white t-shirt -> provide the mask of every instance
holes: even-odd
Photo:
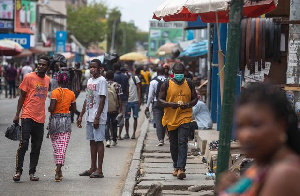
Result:
[[[26,66],[23,67],[21,72],[22,72],[23,77],[24,79],[26,74],[27,76],[27,74],[32,72],[33,70],[31,66],[26,65]]]
[[[128,102],[137,102],[138,100],[138,95],[137,86],[136,84],[137,84],[140,83],[140,80],[138,76],[136,76],[135,75],[136,85],[134,82],[131,76],[128,82],[129,82],[129,95]]]
[[[106,79],[102,76],[101,76],[97,78],[90,78],[87,83],[86,98],[86,121],[90,122],[94,122],[95,117],[99,106],[100,100],[100,95],[104,95],[106,97],[104,106],[103,111],[100,116],[99,124],[106,124],[108,107],[108,99],[107,101],[108,94],[108,90],[107,83]]]

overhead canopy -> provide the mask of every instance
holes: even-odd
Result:
[[[159,20],[163,19],[165,22],[172,21],[196,21],[199,15],[202,21],[206,23],[212,23],[216,22],[216,16],[218,16],[219,22],[228,23],[229,19],[230,4],[231,0],[167,0],[157,8],[154,12],[153,18]],[[265,0],[257,2],[252,2],[247,0],[243,0],[245,1],[243,12],[243,17],[257,17],[261,15],[269,12],[275,9],[278,3],[278,0]]]
[[[208,41],[206,40],[204,40],[199,42],[193,43],[182,52],[180,54],[179,58],[182,57],[199,57],[207,54],[208,52]]]
[[[202,29],[207,28],[207,24],[202,22],[201,18],[200,17],[199,15],[197,19],[195,22],[188,22],[188,24],[186,28],[185,29],[185,30],[196,29]]]
[[[142,61],[147,60],[147,56],[144,55],[136,52],[130,52],[132,53],[128,53],[121,56],[120,57],[119,59],[123,61]]]

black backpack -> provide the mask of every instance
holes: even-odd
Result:
[[[7,138],[15,141],[20,140],[21,130],[21,128],[19,124],[17,123],[15,123],[6,129],[8,130],[5,133],[5,137],[7,137]]]

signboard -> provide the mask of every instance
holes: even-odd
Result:
[[[0,29],[4,28],[7,29],[13,29],[13,21],[5,20],[0,20]]]
[[[65,31],[57,31],[56,34],[56,52],[59,53],[66,52],[66,46],[67,36],[67,32]]]
[[[33,2],[29,0],[16,0],[15,5],[15,30],[13,31],[20,33],[24,33],[33,34],[35,33],[36,25],[36,2]]]
[[[13,12],[13,0],[1,0],[0,3],[0,19],[11,19],[11,21],[14,17]]]
[[[18,43],[25,49],[30,49],[30,34],[0,34],[0,40],[3,39],[8,39],[14,41]]]
[[[183,34],[186,23],[184,22],[166,22],[168,23],[161,21],[150,21],[149,38],[148,54],[150,57],[153,56],[157,56],[156,53],[157,49],[162,45],[169,42],[176,43],[183,40]]]

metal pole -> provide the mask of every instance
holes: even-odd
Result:
[[[287,78],[287,84],[299,85],[300,83],[299,81],[300,77],[299,73],[300,71],[300,58],[299,60],[300,52],[300,25],[298,24],[290,24],[289,29],[289,52],[288,57]],[[300,20],[300,11],[299,13],[300,5],[300,0],[294,0],[290,2],[290,21],[296,20]],[[296,91],[292,93],[294,93],[294,105],[296,110],[299,110],[300,100],[300,93]]]
[[[114,46],[115,36],[116,24],[116,20],[114,20],[113,26],[112,37],[110,50],[110,54],[114,53]]]
[[[231,0],[230,9],[231,7],[228,31],[228,39],[227,52],[225,73],[224,84],[224,92],[222,105],[221,118],[220,130],[219,137],[219,144],[217,164],[217,181],[218,183],[219,174],[227,170],[228,170],[228,166],[230,153],[230,143],[232,131],[233,117],[234,106],[235,100],[235,93],[236,81],[237,67],[239,60],[240,39],[241,33],[240,26],[243,8],[244,0]]]
[[[207,25],[207,34],[208,46],[207,63],[207,81],[208,79],[207,88],[207,97],[206,102],[207,106],[209,109],[210,111],[210,102],[211,104],[210,98],[211,94],[210,96],[211,84],[211,25],[209,22]]]

